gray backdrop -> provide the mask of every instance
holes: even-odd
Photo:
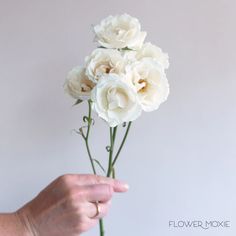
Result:
[[[83,141],[70,130],[80,127],[82,115],[86,112],[86,105],[72,108],[72,100],[63,94],[62,86],[67,72],[74,66],[83,63],[85,57],[95,46],[91,26],[108,15],[126,12],[140,19],[143,29],[148,32],[147,40],[159,45],[169,53],[171,66],[168,73],[171,89],[169,99],[158,111],[144,115],[134,123],[128,142],[118,163],[117,176],[130,184],[130,191],[126,194],[117,194],[114,198],[112,209],[105,223],[108,236],[129,235],[146,236],[203,236],[230,236],[236,234],[236,194],[235,187],[236,145],[235,72],[236,49],[235,16],[236,1],[232,0],[158,0],[132,1],[123,0],[115,1],[69,0],[47,1],[25,0],[0,0],[0,171],[0,211],[13,211],[32,198],[53,179],[64,173],[86,173],[91,172]],[[169,220],[204,220],[230,221],[230,228],[212,228],[205,230],[198,228],[179,228],[169,227]],[[108,130],[102,121],[97,120],[91,141],[94,148],[93,153],[105,163],[107,157],[104,148],[108,140]],[[84,235],[97,235],[97,228]]]

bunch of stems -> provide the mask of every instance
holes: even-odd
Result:
[[[106,172],[106,176],[115,178],[115,164],[118,158],[127,138],[132,122],[129,122],[126,127],[126,130],[124,134],[123,138],[117,151],[115,155],[114,154],[114,150],[118,126],[109,128],[110,136],[110,143],[107,149],[109,156],[108,163],[108,167]],[[92,106],[91,108],[92,101],[88,99],[88,116],[84,116],[83,120],[87,123],[86,129],[86,133],[84,133],[81,129],[81,134],[85,142],[86,147],[90,162],[92,169],[94,175],[98,174],[97,173],[95,166],[95,161],[99,164],[100,168],[101,166],[104,171],[104,169],[98,161],[92,157],[90,148],[89,143],[89,137],[92,125],[93,125],[92,112]],[[99,224],[100,236],[104,236],[105,235],[104,224],[103,219],[99,219]]]

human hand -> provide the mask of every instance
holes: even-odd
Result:
[[[64,175],[58,178],[47,187],[34,199],[16,212],[27,231],[29,236],[77,236],[95,226],[100,218],[103,218],[108,212],[111,203],[111,199],[114,192],[126,192],[128,189],[128,185],[120,181],[100,176],[84,174],[82,175],[74,175],[70,174],[68,175]],[[97,216],[97,208],[95,202],[99,202],[100,213]]]

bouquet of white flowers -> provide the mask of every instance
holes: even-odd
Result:
[[[97,174],[95,163],[105,172],[107,177],[115,177],[115,164],[127,137],[132,121],[136,120],[143,112],[150,112],[158,109],[159,105],[165,101],[169,94],[169,86],[165,71],[169,66],[168,54],[162,52],[162,49],[150,43],[144,43],[146,36],[146,32],[141,31],[139,20],[127,14],[110,16],[102,20],[99,24],[94,27],[95,39],[99,45],[90,55],[86,57],[84,67],[78,66],[71,70],[68,75],[64,85],[65,91],[75,99],[75,106],[85,100],[88,102],[88,115],[82,118],[86,125],[82,127],[76,132],[81,135],[85,142],[94,175]],[[94,123],[92,116],[92,110],[108,124],[110,132],[110,144],[105,148],[109,154],[107,171],[98,160],[92,157],[89,144],[89,136],[91,128]],[[116,138],[117,128],[121,125],[126,128],[122,141],[116,153],[115,154],[114,146]],[[102,220],[100,220],[100,235],[104,236],[104,229]]]

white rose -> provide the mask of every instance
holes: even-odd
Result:
[[[90,56],[86,57],[86,73],[89,78],[94,82],[96,83],[99,79],[99,78],[105,74],[115,73],[116,74],[120,75],[125,72],[124,71],[125,65],[125,61],[123,57],[119,51],[114,49],[103,49],[99,48],[94,50]]]
[[[126,77],[125,79],[115,74],[111,74],[105,76],[101,78],[92,92],[93,108],[101,118],[102,118],[108,123],[110,127],[114,127],[124,122],[128,122],[137,119],[140,115],[142,110],[138,100],[136,91],[125,82]]]
[[[112,16],[108,16],[108,17],[102,20],[100,24],[95,26],[94,28],[95,34],[96,34],[95,39],[98,43],[104,47],[109,48],[123,48],[127,47],[131,49],[137,49],[141,47],[144,41],[146,36],[146,32],[141,32],[141,27],[139,22],[137,18],[131,17],[131,16],[127,14],[123,14],[123,15]]]
[[[169,66],[169,59],[168,54],[163,52],[161,48],[150,43],[145,43],[141,49],[137,51],[136,57],[138,61],[144,58],[151,58],[158,61],[164,68],[165,69],[167,69]]]
[[[82,100],[90,98],[91,91],[93,88],[95,84],[90,80],[88,78],[85,73],[85,68],[81,67],[76,67],[70,71],[67,76],[66,80],[64,84],[64,88],[65,92],[69,94],[71,96],[76,99],[82,99]]]
[[[128,66],[127,67],[127,76],[129,79],[130,83],[132,83],[138,93],[139,101],[144,111],[149,112],[158,109],[159,105],[164,102],[167,98],[169,94],[169,86],[164,69],[161,65],[151,59],[143,59],[140,61],[138,61]]]

